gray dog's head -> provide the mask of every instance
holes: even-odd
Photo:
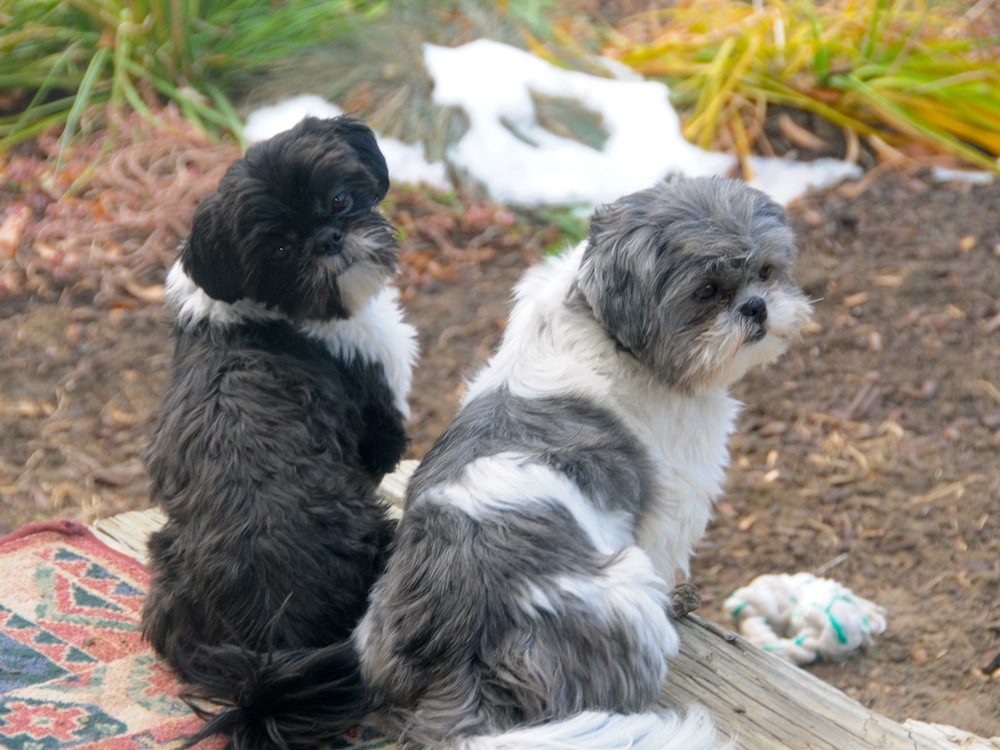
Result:
[[[783,209],[764,194],[735,181],[719,178],[680,179],[629,195],[596,210],[591,220],[589,241],[578,274],[575,295],[584,299],[603,328],[628,352],[671,385],[690,391],[734,382],[751,367],[777,359],[810,318],[810,306],[790,274],[796,246]]]

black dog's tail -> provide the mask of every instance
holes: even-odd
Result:
[[[229,734],[231,750],[293,750],[321,746],[346,730],[358,725],[373,708],[362,679],[358,653],[351,640],[321,648],[292,651],[257,652],[237,646],[202,646],[185,654],[178,666],[184,677],[195,685],[183,696],[195,710],[209,722],[185,744],[189,748],[214,734]],[[203,701],[223,709],[214,714],[203,706]]]

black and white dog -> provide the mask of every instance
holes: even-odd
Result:
[[[656,708],[670,658],[678,652],[671,588],[684,575],[721,489],[728,457],[726,444],[739,408],[727,388],[752,367],[769,363],[783,353],[808,320],[811,307],[791,277],[795,246],[783,210],[759,191],[723,179],[682,179],[630,195],[595,211],[587,243],[530,271],[518,287],[515,306],[499,350],[470,386],[457,415],[412,477],[392,559],[372,593],[371,605],[349,642],[319,650],[278,654],[273,662],[251,669],[233,651],[207,654],[237,679],[216,686],[215,697],[236,705],[208,725],[205,732],[230,731],[238,748],[265,747],[277,737],[291,747],[306,747],[350,724],[358,701],[340,702],[358,682],[352,671],[359,660],[367,707],[409,748],[636,748],[690,750],[720,747],[712,721],[697,707],[684,718]]]
[[[184,664],[203,645],[236,644],[251,651],[322,646],[347,638],[365,610],[370,587],[383,570],[395,525],[375,491],[382,477],[396,466],[408,442],[403,427],[415,350],[415,330],[402,320],[396,291],[385,284],[396,270],[398,247],[393,230],[376,209],[388,189],[388,169],[372,132],[360,121],[342,117],[327,120],[307,119],[291,130],[249,148],[196,210],[191,233],[167,279],[167,295],[176,315],[173,372],[145,458],[154,499],[167,514],[166,526],[152,535],[149,548],[153,580],[143,613],[143,632],[158,653],[190,679]]]

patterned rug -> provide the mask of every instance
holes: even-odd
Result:
[[[81,525],[67,520],[30,525],[0,539],[0,747],[16,750],[48,750],[56,748],[127,750],[142,748],[179,748],[203,723],[179,697],[180,685],[172,672],[162,666],[141,638],[139,625],[144,594],[149,582],[149,572],[140,563],[107,547]],[[330,747],[371,750],[393,746],[369,729],[358,729]],[[226,744],[220,737],[200,744],[198,750],[216,750]]]

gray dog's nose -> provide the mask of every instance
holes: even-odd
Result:
[[[767,317],[767,309],[765,301],[760,297],[753,297],[741,305],[739,309],[740,313],[758,325],[762,325],[765,321]]]

